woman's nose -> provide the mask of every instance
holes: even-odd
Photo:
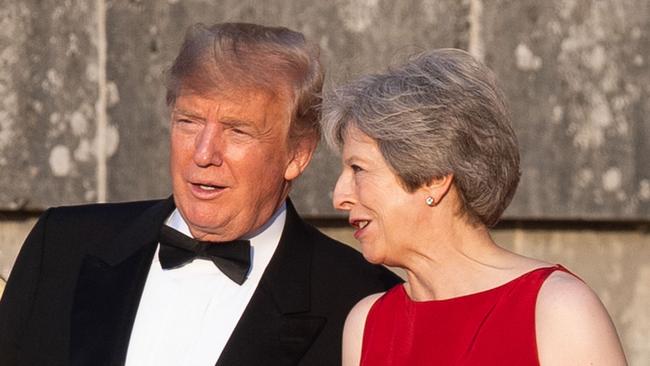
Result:
[[[350,174],[343,171],[339,177],[335,186],[333,196],[333,205],[335,209],[347,211],[351,209],[355,202],[352,186],[352,180]]]

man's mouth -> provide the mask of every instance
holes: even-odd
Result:
[[[193,194],[198,198],[205,199],[210,199],[214,198],[222,193],[227,187],[225,186],[215,184],[192,182],[191,185]]]
[[[211,191],[219,189],[221,189],[224,187],[221,187],[213,185],[198,184],[198,185],[201,189]]]

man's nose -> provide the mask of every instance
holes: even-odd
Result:
[[[344,171],[339,177],[335,186],[333,196],[333,204],[334,208],[340,210],[349,211],[352,207],[356,201],[354,197],[352,184],[352,180],[351,176]]]
[[[198,166],[205,167],[211,165],[220,166],[223,162],[223,151],[226,142],[223,138],[223,134],[219,126],[214,123],[206,123],[199,133],[196,137],[194,156],[194,161]]]

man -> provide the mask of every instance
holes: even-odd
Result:
[[[316,52],[298,32],[249,24],[219,24],[209,27],[198,25],[191,28],[169,75],[167,100],[171,108],[171,148],[170,161],[173,196],[167,200],[57,208],[47,210],[29,235],[16,262],[0,306],[0,365],[339,365],[342,325],[349,309],[365,295],[391,287],[399,280],[383,268],[367,265],[358,253],[320,234],[299,218],[287,196],[292,182],[305,170],[319,139],[318,106],[323,77]],[[234,249],[220,257],[209,256],[214,250]],[[197,251],[196,260],[188,256]]]

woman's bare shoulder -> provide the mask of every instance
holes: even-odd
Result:
[[[541,365],[571,365],[582,364],[605,365],[626,365],[625,360],[617,333],[606,309],[594,291],[581,280],[573,275],[564,271],[555,271],[546,280],[542,286],[539,293],[536,306],[536,331],[539,356]]]
[[[343,334],[343,349],[342,356],[343,366],[359,365],[361,354],[362,343],[366,319],[371,308],[374,304],[384,293],[384,292],[369,295],[358,302],[351,310],[346,319]]]
[[[348,315],[345,322],[345,329],[344,336],[347,331],[353,332],[359,336],[362,336],[365,325],[366,318],[371,308],[374,304],[385,292],[382,292],[369,295],[358,302],[352,309]]]

